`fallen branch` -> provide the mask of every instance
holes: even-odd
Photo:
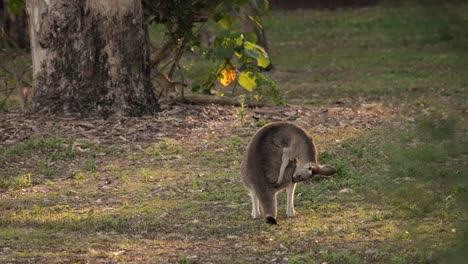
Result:
[[[219,96],[202,95],[196,94],[193,94],[189,95],[185,95],[183,99],[177,99],[176,102],[195,104],[199,105],[202,104],[215,104],[224,105],[241,106],[241,101],[239,98]],[[250,107],[257,107],[260,105],[256,102],[251,100],[246,100],[245,102],[245,106]]]

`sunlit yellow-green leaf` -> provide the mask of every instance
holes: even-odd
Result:
[[[257,62],[257,66],[264,68],[268,67],[268,66],[270,63],[269,58],[267,53],[261,46],[257,45],[255,45],[255,50],[257,51],[258,55]]]
[[[257,86],[256,79],[252,72],[243,72],[239,75],[238,79],[238,83],[245,89],[250,92],[254,90]]]
[[[241,46],[243,43],[243,36],[242,35],[236,38],[236,46]]]
[[[269,59],[264,54],[260,53],[258,58],[257,61],[257,66],[264,68],[267,68],[270,63]]]
[[[229,29],[231,25],[233,20],[232,16],[226,14],[219,20],[218,21],[218,22],[224,30],[228,30]]]
[[[255,49],[255,46],[256,44],[249,41],[244,41],[244,45],[243,43],[244,49],[251,50]]]

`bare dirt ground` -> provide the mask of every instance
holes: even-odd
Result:
[[[162,112],[155,116],[138,118],[122,117],[116,117],[105,120],[101,119],[83,119],[65,118],[37,115],[25,115],[17,113],[9,113],[0,115],[0,144],[6,146],[18,143],[26,140],[48,136],[52,136],[61,133],[69,137],[80,138],[99,144],[111,145],[115,144],[156,142],[168,138],[184,140],[185,137],[194,136],[194,131],[217,131],[230,128],[239,125],[239,116],[235,114],[238,108],[227,106],[172,105]],[[395,109],[385,106],[381,103],[365,103],[357,106],[343,105],[338,104],[334,107],[328,108],[305,106],[267,107],[256,109],[247,109],[247,120],[251,120],[263,122],[280,121],[294,121],[310,129],[315,133],[322,134],[336,128],[341,129],[360,130],[371,129],[381,127],[383,123],[396,113]]]

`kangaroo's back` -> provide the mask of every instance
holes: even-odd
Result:
[[[254,136],[248,146],[244,154],[241,169],[241,174],[244,184],[250,189],[256,189],[256,186],[262,186],[262,188],[274,188],[282,162],[282,158],[283,148],[288,148],[292,147],[295,152],[299,155],[307,155],[316,162],[316,155],[315,146],[310,136],[303,129],[296,125],[290,123],[276,122],[267,125],[260,129]],[[285,183],[292,179],[292,169],[288,168],[285,174]]]

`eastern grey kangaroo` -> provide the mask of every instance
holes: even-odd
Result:
[[[274,122],[263,127],[255,134],[244,153],[241,165],[241,177],[245,187],[249,190],[252,201],[252,216],[254,219],[259,218],[261,214],[267,223],[272,224],[277,224],[277,201],[276,196],[279,191],[286,189],[287,193],[287,217],[295,217],[294,202],[294,193],[297,182],[310,179],[315,175],[333,175],[336,171],[333,167],[325,165],[319,165],[317,159],[317,151],[312,138],[305,130],[294,124],[283,122]]]

